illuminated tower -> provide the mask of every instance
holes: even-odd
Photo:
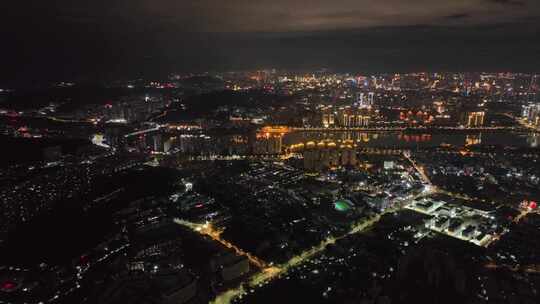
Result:
[[[363,109],[372,107],[374,103],[374,93],[372,92],[368,93],[366,97],[366,94],[362,92],[363,93],[358,93],[356,102],[359,108]]]
[[[373,106],[374,102],[374,92],[370,92],[368,95],[368,105],[369,107]]]
[[[357,96],[357,102],[356,100],[358,107],[360,107],[361,108],[365,106],[365,100],[366,102],[365,93],[361,92],[363,93],[358,93]]]

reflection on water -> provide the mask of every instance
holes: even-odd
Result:
[[[304,143],[311,141],[331,140],[337,142],[348,140],[355,141],[359,146],[372,147],[389,147],[400,148],[431,147],[443,145],[463,146],[482,145],[510,146],[519,147],[538,147],[540,143],[540,135],[536,133],[527,134],[508,131],[476,133],[455,133],[451,134],[435,133],[411,134],[396,132],[371,132],[350,131],[346,132],[293,132],[285,135],[283,139],[283,143],[288,146],[295,144]]]
[[[527,142],[531,148],[536,148],[539,146],[540,142],[540,134],[538,133],[529,133],[527,137]]]
[[[478,133],[480,134],[470,134],[466,135],[465,144],[465,146],[481,145],[482,141],[482,133]]]

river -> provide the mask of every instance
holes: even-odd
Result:
[[[300,131],[286,134],[283,139],[283,144],[287,146],[300,143],[305,143],[309,141],[331,140],[337,142],[345,140],[352,140],[356,142],[358,146],[372,148],[423,148],[434,147],[446,144],[460,147],[461,146],[479,145],[488,146],[509,146],[523,148],[537,148],[540,144],[540,134],[509,131],[471,132],[466,133],[462,132],[447,133],[433,132],[418,133],[386,132],[338,131],[322,132]]]

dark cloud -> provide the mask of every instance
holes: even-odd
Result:
[[[471,17],[471,15],[466,13],[458,13],[460,14],[455,14],[444,16],[445,19],[457,20],[458,19],[465,19]]]
[[[466,13],[475,16],[467,19],[467,24],[483,24],[520,19],[540,14],[540,1],[536,0],[354,0],[232,0],[224,1],[206,0],[188,1],[166,0],[102,0],[86,1],[58,0],[20,0],[18,1],[4,1],[2,11],[9,12],[0,21],[9,29],[14,26],[22,26],[56,24],[61,22],[88,23],[96,26],[123,25],[138,28],[161,26],[174,27],[177,31],[210,32],[273,32],[365,28],[379,26],[405,26],[419,24],[436,24],[446,17]]]
[[[488,2],[505,5],[518,6],[525,6],[527,3],[525,1],[517,0],[488,0]]]
[[[217,69],[261,67],[308,67],[333,66],[343,69],[363,69],[382,70],[457,67],[489,67],[528,68],[538,66],[540,15],[540,0],[534,0],[292,0],[231,0],[225,1],[205,0],[189,1],[167,0],[105,0],[83,1],[61,0],[20,0],[0,2],[0,11],[4,12],[0,20],[0,81],[51,76],[70,78],[82,75],[97,78],[114,75],[154,71]]]

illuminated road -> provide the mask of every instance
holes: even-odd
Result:
[[[514,120],[524,128],[528,129],[532,131],[539,131],[539,128],[531,124],[530,124],[524,120],[523,120],[508,113],[503,113],[503,115],[510,118]]]
[[[55,122],[68,123],[91,123],[90,121],[86,120],[79,120],[65,119],[51,116],[47,116],[49,117],[45,117],[48,119]]]
[[[540,211],[536,210],[532,210],[532,209],[527,208],[522,210],[521,210],[520,214],[519,214],[515,217],[513,221],[516,223],[518,223],[525,217],[530,214],[535,213],[540,213]]]
[[[287,273],[290,269],[303,263],[319,253],[325,250],[328,245],[333,244],[337,241],[349,235],[361,232],[369,228],[379,221],[383,214],[379,214],[364,222],[359,223],[353,226],[351,230],[346,234],[339,237],[330,237],[324,240],[318,245],[295,256],[285,263],[277,266],[272,266],[265,268],[260,272],[255,274],[237,288],[226,291],[218,295],[211,303],[220,304],[230,303],[232,300],[243,296],[248,290],[260,287],[281,276]]]
[[[211,223],[201,224],[194,223],[186,221],[179,219],[174,219],[174,222],[178,224],[194,230],[199,233],[210,237],[214,240],[220,243],[224,246],[235,251],[238,255],[247,257],[251,263],[263,269],[268,267],[267,263],[255,256],[249,253],[244,251],[238,247],[231,243],[221,237],[222,230],[214,229]]]
[[[263,286],[287,273],[291,269],[307,261],[316,255],[324,251],[328,245],[334,244],[339,240],[354,234],[360,233],[370,228],[374,225],[386,214],[400,210],[405,205],[418,198],[430,195],[434,193],[432,189],[428,189],[417,195],[403,202],[399,205],[380,214],[378,214],[367,220],[361,221],[353,225],[350,230],[346,234],[336,237],[328,237],[317,245],[293,257],[285,263],[278,265],[271,265],[248,253],[220,237],[221,232],[214,229],[211,224],[199,224],[177,219],[173,220],[178,224],[191,229],[201,234],[206,235],[219,242],[225,246],[234,250],[240,255],[248,257],[251,262],[261,268],[261,271],[256,273],[249,278],[238,287],[233,289],[228,290],[218,295],[211,303],[218,304],[224,304],[229,303],[236,298],[240,298],[249,291]]]
[[[429,178],[425,172],[424,168],[420,166],[411,158],[410,153],[411,152],[404,152],[403,155],[412,165],[415,169],[420,175],[424,183],[429,185],[433,187],[431,180]]]
[[[124,135],[125,139],[126,138],[130,137],[144,134],[152,132],[159,131],[161,128],[161,126],[157,125],[159,126],[155,126],[155,127],[143,130],[141,130]]]
[[[248,257],[252,263],[260,267],[263,270],[255,274],[237,288],[228,290],[218,295],[211,303],[229,303],[234,299],[242,296],[247,290],[259,287],[270,282],[272,280],[278,278],[290,269],[303,263],[311,258],[315,255],[325,250],[328,245],[333,244],[337,241],[349,235],[361,232],[369,228],[379,221],[383,214],[391,212],[390,210],[382,214],[379,214],[368,220],[355,224],[348,233],[338,237],[329,237],[316,246],[309,249],[292,258],[285,263],[277,266],[270,265],[258,258],[246,252],[225,240],[220,237],[221,231],[217,231],[212,228],[211,224],[199,224],[186,221],[179,219],[175,219],[174,222],[204,235],[206,235],[219,242],[225,246],[234,250],[240,255]]]
[[[424,169],[423,166],[418,165],[410,156],[410,153],[404,150],[403,155],[412,165],[422,178],[423,181],[430,186],[433,193],[442,194],[458,199],[469,201],[480,201],[485,203],[489,202],[484,199],[475,198],[467,195],[452,192],[441,189],[434,185],[432,183]]]

